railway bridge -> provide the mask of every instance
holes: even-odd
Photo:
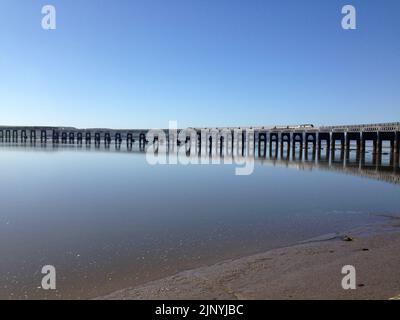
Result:
[[[100,128],[82,129],[70,127],[0,126],[0,143],[16,142],[47,143],[92,143],[119,144],[125,142],[130,145],[136,142],[142,147],[149,143],[158,143],[162,141],[177,144],[194,142],[198,145],[204,143],[210,147],[218,145],[222,148],[222,146],[237,143],[244,149],[246,144],[257,144],[260,152],[265,152],[269,146],[270,151],[290,152],[290,149],[310,150],[321,152],[322,148],[329,152],[338,149],[348,152],[353,144],[359,153],[365,152],[367,142],[371,144],[375,155],[382,153],[382,146],[386,140],[394,154],[399,154],[400,140],[400,122],[388,123],[332,126],[297,125],[277,126],[247,127],[190,128],[177,130],[161,129],[156,131],[149,129],[110,129]]]

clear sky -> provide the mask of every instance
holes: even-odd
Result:
[[[0,0],[0,124],[31,125],[61,125],[83,127],[149,128],[168,127],[168,120],[177,120],[179,127],[287,124],[296,123],[334,124],[400,121],[400,0],[328,0],[123,0]],[[41,7],[47,4],[55,5],[57,12],[57,30],[46,31],[41,28]],[[341,26],[341,7],[350,3],[357,8],[357,29],[344,31]]]

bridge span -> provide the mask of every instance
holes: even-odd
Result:
[[[269,145],[270,151],[278,152],[278,148],[282,152],[297,148],[309,150],[309,148],[320,153],[322,149],[327,151],[339,149],[345,151],[349,151],[353,143],[362,154],[365,150],[367,143],[371,143],[375,154],[381,154],[383,144],[386,140],[394,154],[398,154],[400,145],[400,122],[371,124],[331,126],[297,125],[277,126],[243,127],[192,128],[175,130],[163,129],[156,131],[148,129],[108,129],[100,128],[82,129],[71,127],[0,126],[0,143],[9,142],[35,143],[39,141],[43,143],[103,143],[108,144],[112,142],[119,144],[123,142],[130,144],[137,142],[143,147],[148,143],[153,143],[165,140],[168,143],[186,144],[195,142],[199,147],[204,143],[210,147],[218,145],[220,146],[237,143],[241,144],[244,151],[245,145],[251,142],[255,145],[258,144],[259,152],[264,152]]]

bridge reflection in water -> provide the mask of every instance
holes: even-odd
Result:
[[[197,163],[211,163],[215,164],[234,163],[242,163],[250,158],[258,165],[269,165],[285,167],[300,170],[327,170],[379,180],[394,184],[400,184],[400,174],[399,153],[389,144],[382,143],[379,153],[373,145],[366,144],[364,150],[355,144],[344,145],[333,148],[327,143],[302,145],[297,143],[292,146],[282,143],[272,143],[251,139],[225,144],[223,139],[213,143],[192,143],[188,140],[180,145],[156,141],[144,144],[136,143],[126,144],[118,142],[87,144],[73,143],[69,144],[51,143],[33,141],[29,142],[16,142],[0,143],[0,150],[25,151],[39,151],[54,152],[66,150],[75,151],[142,153],[151,152],[157,155],[167,155],[176,154],[180,149],[180,154],[189,159],[198,160]]]

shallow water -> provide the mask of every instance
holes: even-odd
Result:
[[[188,269],[299,242],[326,233],[337,232],[383,219],[376,214],[397,214],[400,203],[400,172],[398,163],[392,163],[385,153],[379,166],[369,152],[362,164],[351,151],[349,159],[343,159],[339,153],[336,158],[318,161],[312,157],[307,160],[287,160],[256,157],[254,173],[247,176],[235,176],[235,165],[149,165],[144,154],[122,146],[118,151],[113,144],[108,148],[69,146],[0,144],[0,294],[0,298],[87,298],[99,296],[126,287],[140,284]],[[54,265],[57,272],[57,291],[45,291],[40,288],[42,276],[41,270],[44,265]]]

